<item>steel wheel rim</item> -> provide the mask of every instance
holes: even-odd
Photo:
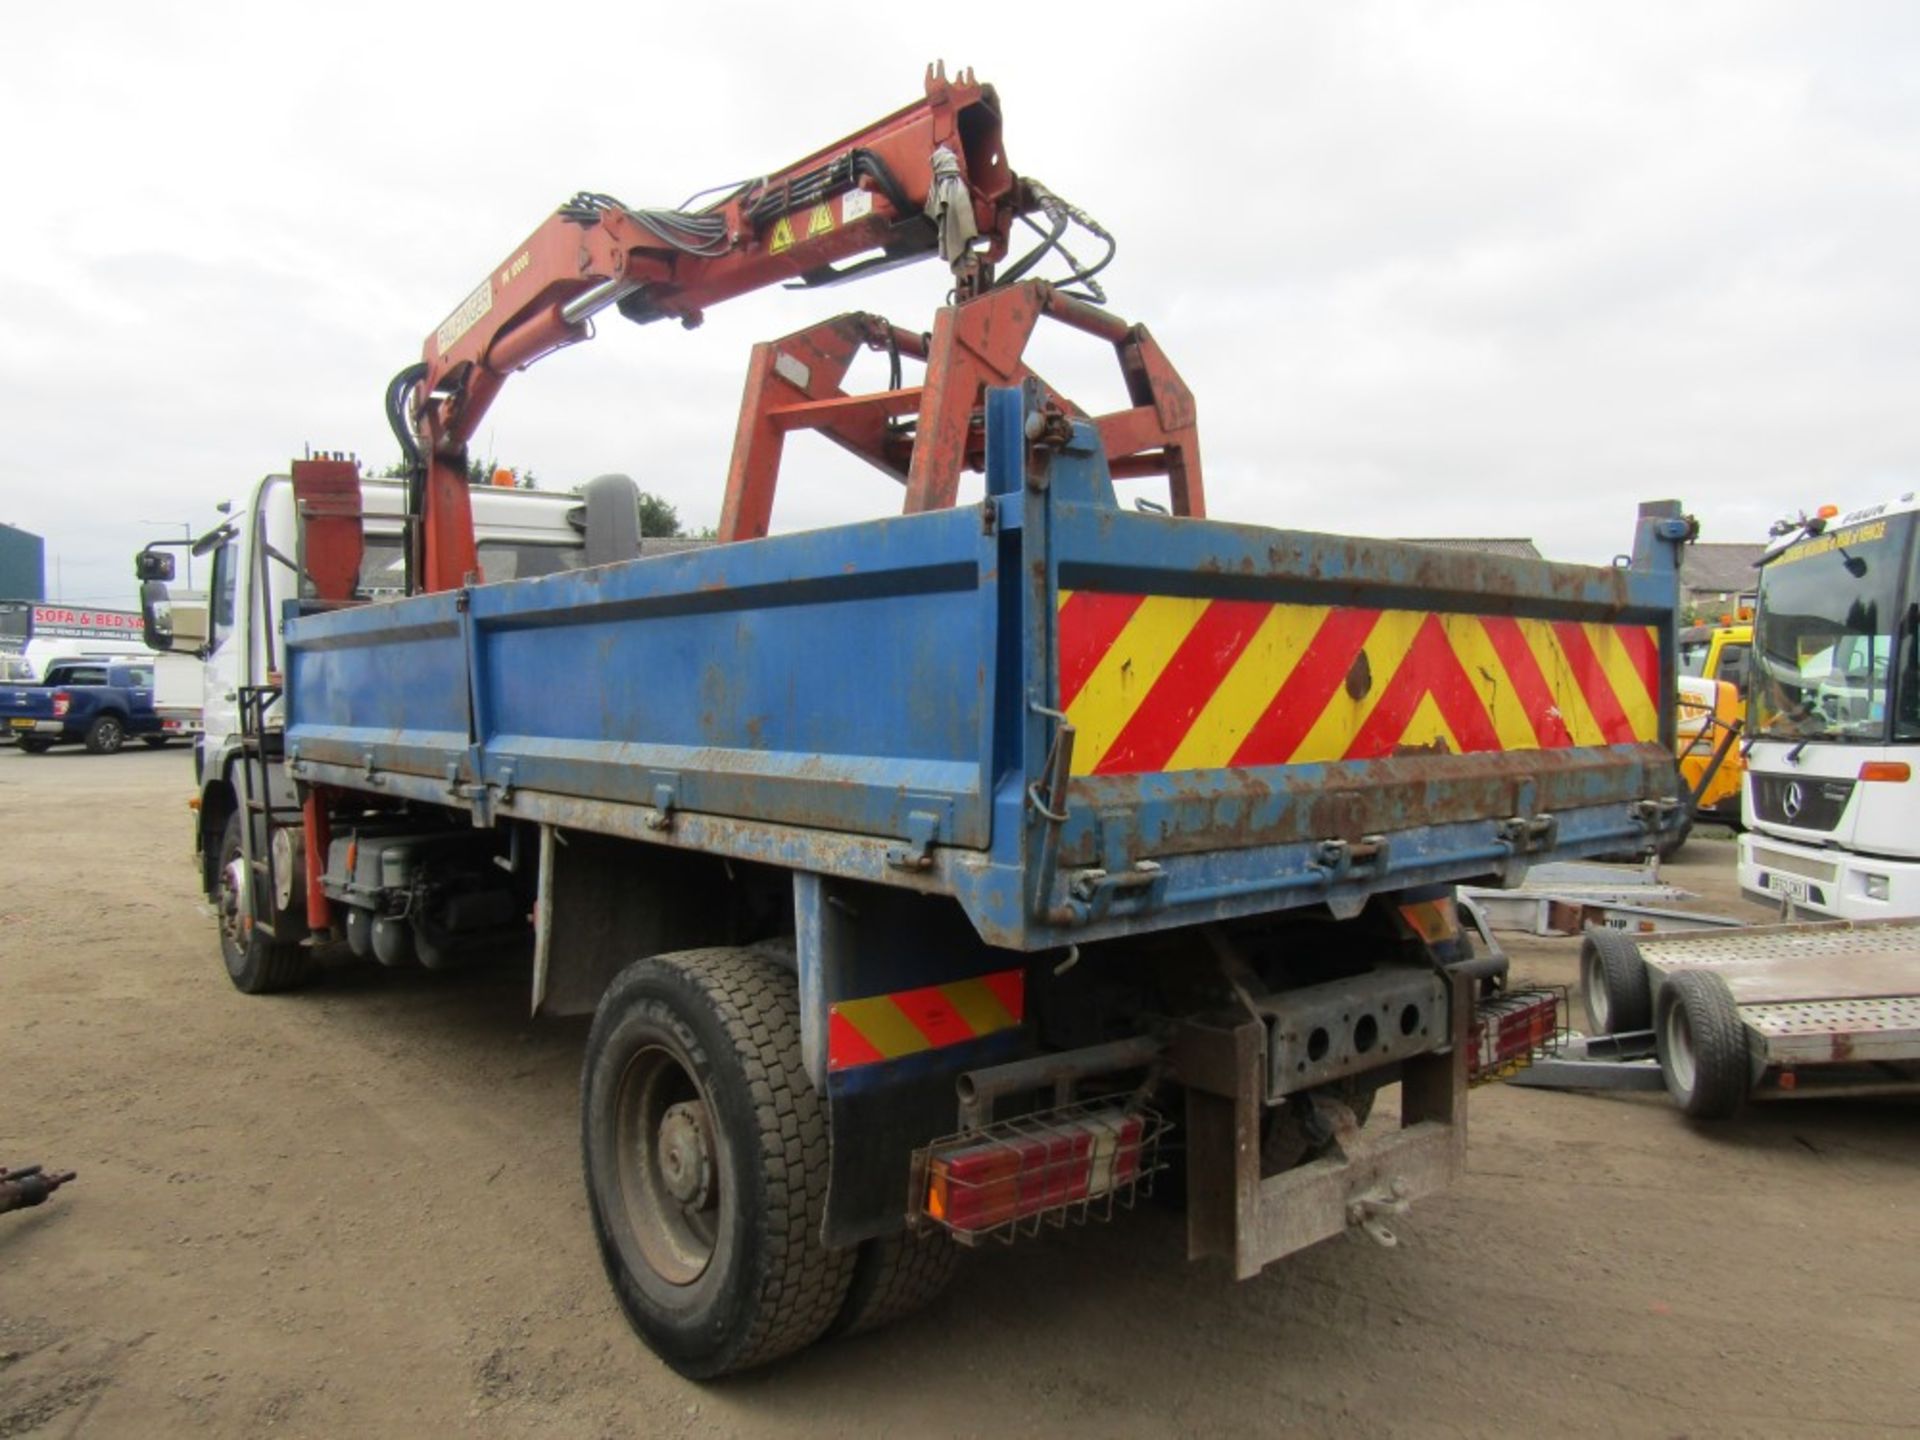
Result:
[[[1696,1059],[1684,1005],[1675,1002],[1669,1009],[1665,1027],[1669,1068],[1676,1084],[1682,1092],[1690,1094],[1694,1087],[1697,1071]]]
[[[244,927],[247,910],[247,887],[246,864],[243,856],[236,854],[230,858],[223,868],[219,899],[221,929],[226,936],[236,947],[245,945]]]
[[[669,1285],[684,1287],[696,1283],[712,1263],[728,1204],[713,1124],[711,1101],[679,1056],[661,1046],[648,1046],[632,1058],[618,1083],[614,1110],[615,1176],[626,1232],[648,1269]]]
[[[1604,968],[1596,949],[1589,952],[1584,969],[1583,981],[1588,1009],[1599,1034],[1612,1034],[1613,1028],[1610,999],[1605,982]]]

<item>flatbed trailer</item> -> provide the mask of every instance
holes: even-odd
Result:
[[[1190,1255],[1223,1259],[1240,1275],[1445,1186],[1464,1162],[1467,1053],[1477,993],[1500,982],[1453,919],[1452,885],[1517,881],[1532,863],[1657,846],[1684,819],[1670,736],[1678,553],[1691,528],[1671,502],[1642,506],[1632,564],[1593,569],[1121,510],[1096,428],[1059,413],[1034,383],[986,393],[984,499],[973,505],[372,604],[288,603],[280,674],[241,687],[252,745],[248,845],[226,863],[228,971],[244,990],[293,984],[313,944],[336,938],[384,962],[438,964],[529,944],[536,1012],[593,1013],[581,1116],[591,1210],[610,1280],[640,1334],[687,1374],[716,1375],[906,1311],[939,1287],[955,1247],[1112,1212],[1155,1183],[1185,1183]],[[1358,1131],[1377,1088],[1399,1082],[1401,1124]],[[274,797],[279,769],[298,783],[300,808]]]
[[[1686,1113],[1700,1119],[1726,1118],[1749,1100],[1920,1094],[1920,921],[1835,921],[1636,936],[1593,930],[1582,943],[1581,978],[1592,1035],[1579,1037],[1509,1078],[1526,1087],[1579,1089],[1665,1089]]]

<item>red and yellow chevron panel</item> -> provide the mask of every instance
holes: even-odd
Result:
[[[975,1039],[1021,1025],[1024,1013],[1024,972],[1012,969],[972,979],[832,1003],[829,1012],[828,1059],[831,1072],[886,1060],[890,1060]]]
[[[1096,775],[1379,758],[1411,747],[1458,753],[1545,749],[1658,740],[1661,659],[1656,628],[1480,615],[1062,590],[1058,614],[1060,706],[1077,729],[1073,773]]]

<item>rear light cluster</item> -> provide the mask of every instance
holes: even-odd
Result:
[[[996,1232],[1011,1240],[1023,1225],[1107,1217],[1115,1203],[1130,1204],[1138,1188],[1158,1167],[1158,1141],[1168,1126],[1156,1113],[1141,1107],[1126,1109],[1110,1102],[1088,1103],[1003,1122],[935,1143],[919,1157],[918,1213],[969,1243]]]
[[[1475,1084],[1505,1077],[1524,1066],[1537,1056],[1557,1052],[1565,1036],[1559,1021],[1564,994],[1562,987],[1528,987],[1501,992],[1478,1003],[1471,1025],[1468,1042],[1468,1081]]]
[[[68,713],[71,703],[71,697],[67,692],[59,691],[52,696],[52,713],[55,718],[63,717]]]

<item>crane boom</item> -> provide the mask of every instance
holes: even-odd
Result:
[[[938,252],[952,267],[958,299],[979,293],[1004,255],[1023,192],[1002,151],[997,96],[965,70],[950,80],[942,67],[931,67],[923,99],[701,208],[665,211],[630,208],[605,195],[581,194],[559,208],[470,293],[426,340],[422,363],[397,376],[388,402],[417,474],[411,508],[418,520],[417,585],[426,590],[456,588],[475,570],[465,448],[509,374],[567,345],[590,338],[592,317],[611,306],[639,323],[670,317],[697,326],[706,307],[776,283],[819,285]]]

